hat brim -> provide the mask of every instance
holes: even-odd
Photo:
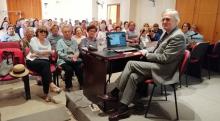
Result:
[[[25,76],[29,74],[29,71],[26,67],[25,70],[23,73],[19,74],[12,73],[14,72],[12,70],[9,74],[14,77],[20,78]]]

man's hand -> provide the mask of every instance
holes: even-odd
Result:
[[[143,56],[147,56],[149,52],[147,51],[149,50],[144,49],[142,50],[140,50],[140,51]]]

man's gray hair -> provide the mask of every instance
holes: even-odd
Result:
[[[28,32],[26,31],[34,32],[34,31],[33,27],[28,27],[24,29],[23,33],[24,35]]]
[[[170,14],[177,22],[178,25],[180,21],[180,19],[179,15],[178,11],[177,11],[173,9],[167,9],[162,13],[162,17],[164,14]]]

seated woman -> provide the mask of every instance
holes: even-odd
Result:
[[[160,35],[159,34],[155,32],[153,28],[149,28],[149,35],[148,35],[151,41],[158,41],[160,39]]]
[[[107,27],[103,22],[101,25],[100,23],[99,30],[98,34],[96,38],[98,43],[98,50],[102,51],[105,47],[106,49],[107,44],[106,39],[106,34],[108,31]]]
[[[59,40],[63,37],[59,34],[59,26],[54,24],[55,25],[52,25],[50,29],[51,31],[52,32],[48,35],[47,39],[49,40],[52,47],[52,50],[56,50],[56,45],[58,41]]]
[[[131,45],[135,45],[139,43],[138,35],[138,31],[137,33],[135,26],[136,28],[136,24],[132,21],[131,20],[128,24],[128,29],[126,33],[127,35],[127,42]]]
[[[121,26],[117,25],[115,28],[115,32],[121,32],[122,30]]]
[[[91,25],[87,27],[87,29],[88,37],[87,37],[83,39],[82,40],[79,46],[81,50],[82,49],[87,50],[92,49],[97,50],[97,48],[98,50],[96,37],[97,29],[95,25]]]
[[[190,23],[183,23],[182,27],[182,31],[184,34],[186,39],[186,43],[187,45],[191,43],[191,35],[192,35],[195,33],[189,29],[191,29],[191,27]]]
[[[147,47],[147,43],[151,42],[151,41],[148,35],[149,33],[149,31],[144,28],[140,31],[139,42],[140,40],[140,46],[142,46],[142,48],[146,48]]]
[[[65,26],[62,28],[63,38],[58,41],[56,49],[58,53],[58,62],[57,60],[58,65],[60,65],[65,72],[64,78],[66,91],[71,91],[72,89],[72,79],[73,73],[75,70],[75,73],[78,79],[80,86],[80,88],[83,84],[83,76],[82,65],[82,61],[79,57],[79,53],[78,46],[77,42],[73,39],[72,38],[72,31],[71,27],[67,26]]]
[[[16,32],[15,34],[15,29],[13,25],[8,25],[7,29],[7,33],[3,35],[0,39],[2,42],[16,41],[20,41],[20,38],[18,34]]]
[[[83,30],[80,26],[76,26],[74,30],[75,34],[73,37],[74,41],[75,39],[78,45],[79,45],[82,39],[86,38],[85,37],[83,34]]]
[[[190,34],[192,40],[195,42],[204,42],[204,38],[203,35],[201,35],[198,31],[198,27],[196,25],[192,25],[191,27],[191,31],[194,32],[191,36]]]
[[[30,51],[26,58],[27,58],[26,63],[28,68],[36,72],[42,77],[42,81],[43,87],[44,97],[43,97],[47,103],[48,102],[53,101],[51,97],[49,95],[49,89],[52,89],[50,90],[58,93],[61,92],[61,89],[54,84],[51,80],[52,80],[50,68],[50,64],[49,57],[52,51],[51,52],[51,47],[50,43],[46,38],[48,34],[47,28],[44,26],[40,26],[36,31],[36,37],[33,37],[30,42]]]

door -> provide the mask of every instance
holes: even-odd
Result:
[[[116,23],[119,24],[120,22],[120,4],[110,4],[112,5],[108,5],[107,7],[107,11],[108,15],[107,13],[107,18],[112,20],[112,23]]]

